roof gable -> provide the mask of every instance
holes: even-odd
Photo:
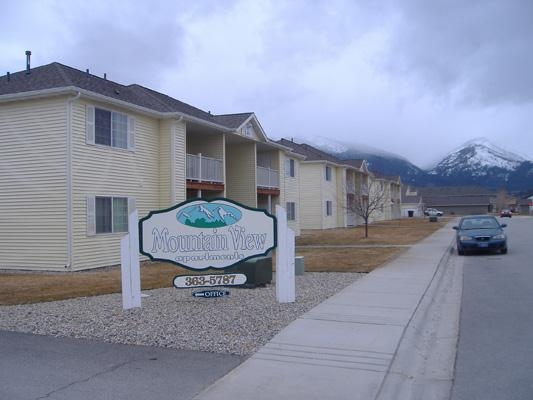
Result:
[[[265,142],[269,141],[266,134],[263,129],[254,113],[252,112],[248,112],[245,113],[218,115],[214,116],[215,120],[221,124],[236,131],[240,135],[258,140],[258,141]]]

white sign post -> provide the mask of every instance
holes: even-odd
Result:
[[[129,233],[124,236],[121,241],[121,273],[122,289],[123,309],[140,308],[141,304],[140,264],[139,257],[138,215],[136,209],[129,215],[128,224]]]
[[[287,218],[285,209],[277,205],[276,206],[277,227],[278,245],[276,251],[276,295],[278,302],[283,303],[295,302],[295,233],[287,225]]]

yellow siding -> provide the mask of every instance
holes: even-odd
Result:
[[[323,229],[323,218],[325,211],[325,200],[323,196],[323,183],[324,177],[323,172],[324,164],[318,163],[300,163],[300,170],[300,225],[301,229]]]
[[[67,262],[66,199],[66,136],[67,104],[66,97],[43,100],[27,101],[0,105],[0,268],[5,268],[63,270]]]
[[[324,196],[322,204],[323,228],[324,229],[334,228],[338,226],[337,223],[338,206],[337,189],[338,176],[337,175],[337,167],[330,166],[331,170],[331,180],[326,182],[325,177],[325,168],[323,165],[323,172],[322,170],[323,180],[323,186]],[[326,216],[326,201],[332,201],[332,213],[330,216]]]
[[[294,230],[296,235],[300,235],[301,230],[300,225],[301,216],[300,211],[300,185],[299,181],[300,171],[300,163],[298,159],[295,159],[295,177],[286,176],[285,171],[285,160],[292,158],[280,152],[279,162],[280,180],[280,205],[285,208],[287,202],[294,202],[296,210],[296,221],[288,221],[289,227]]]
[[[193,135],[189,134],[187,137],[187,153],[192,154],[197,154],[201,153],[203,156],[213,158],[220,159],[224,159],[224,140],[223,135],[219,134],[203,135]]]
[[[172,201],[172,193],[171,182],[172,178],[171,165],[171,160],[172,124],[172,120],[165,120],[160,123],[159,159],[159,184],[160,202],[158,208],[161,209],[168,207]]]
[[[174,144],[174,154],[175,152],[174,162],[175,174],[174,172],[175,188],[175,205],[186,200],[186,127],[184,122],[174,122],[174,133],[175,137]]]
[[[256,152],[255,143],[248,143],[244,144],[226,144],[226,196],[231,199],[251,207],[257,207],[256,167]]]
[[[346,227],[347,223],[346,190],[346,169],[341,167],[337,167],[336,170],[336,202],[335,200],[337,210],[336,217],[336,227]]]
[[[144,216],[151,210],[159,209],[160,202],[159,155],[161,147],[159,141],[159,120],[116,109],[112,109],[135,117],[135,152],[102,146],[85,144],[85,103],[77,102],[75,108],[72,133],[72,165],[73,185],[72,190],[74,222],[73,227],[73,269],[93,268],[120,263],[120,240],[125,233],[103,234],[88,237],[87,230],[86,198],[90,195],[121,196],[134,197],[140,218]]]

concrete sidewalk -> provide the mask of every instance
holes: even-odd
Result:
[[[387,265],[377,269],[311,310],[285,328],[248,360],[198,395],[195,400],[221,400],[252,399],[256,400],[285,399],[353,399],[369,400],[379,398],[394,398],[394,394],[383,396],[391,390],[383,390],[385,379],[390,371],[408,327],[435,278],[440,266],[447,262],[452,244],[453,232],[449,224],[429,237],[413,246]]]

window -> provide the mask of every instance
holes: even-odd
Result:
[[[328,201],[330,200],[326,201],[326,216],[332,216],[332,201]]]
[[[290,221],[295,221],[296,219],[296,213],[295,202],[287,202],[286,204],[287,220]]]
[[[128,232],[128,220],[129,210],[135,208],[133,198],[104,196],[89,196],[87,199],[87,231],[88,235],[111,233],[124,232]]]
[[[90,144],[95,144],[123,149],[134,150],[134,119],[125,114],[98,108],[88,105],[86,111],[86,136],[86,141]]]
[[[325,177],[326,181],[331,181],[332,176],[331,175],[331,167],[327,166],[325,166]]]
[[[295,160],[293,159],[286,159],[285,171],[285,175],[288,177],[295,177]]]
[[[108,146],[127,149],[128,119],[126,115],[101,109],[95,108],[95,143]]]
[[[252,137],[254,132],[253,127],[251,123],[248,123],[244,128],[243,126],[242,131],[245,136]]]

